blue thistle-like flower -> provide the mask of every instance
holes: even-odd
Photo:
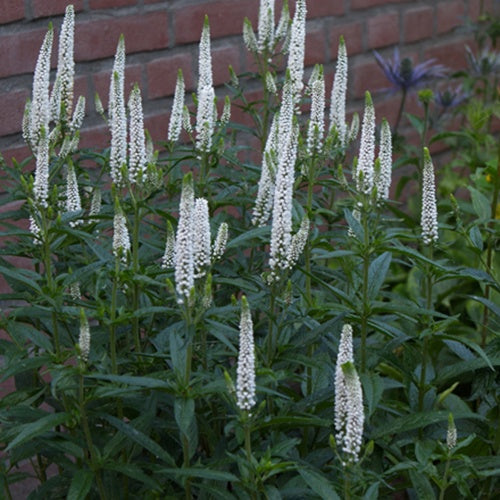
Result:
[[[387,78],[392,84],[392,91],[402,90],[404,92],[422,87],[425,83],[434,78],[440,78],[445,76],[446,68],[440,64],[435,64],[435,59],[430,59],[414,66],[410,58],[406,58],[401,59],[398,48],[395,48],[393,58],[385,60],[378,52],[374,51],[375,58]]]

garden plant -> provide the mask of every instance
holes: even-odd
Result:
[[[274,0],[261,0],[258,27],[242,19],[244,40],[257,71],[237,76],[230,67],[226,97],[215,94],[212,78],[209,19],[205,18],[199,46],[198,86],[192,103],[186,99],[183,75],[179,72],[166,140],[153,145],[144,127],[140,86],[124,94],[126,39],[118,39],[106,111],[97,95],[95,105],[112,132],[110,147],[104,150],[78,149],[86,99],[74,96],[74,9],[68,5],[59,38],[57,73],[50,83],[50,59],[56,41],[50,25],[34,70],[33,91],[23,119],[23,134],[33,156],[2,168],[2,181],[13,209],[2,212],[0,271],[11,290],[1,295],[0,381],[14,380],[15,389],[0,401],[0,487],[8,500],[17,482],[35,478],[29,499],[256,499],[497,498],[500,493],[500,395],[497,370],[500,364],[499,148],[492,124],[500,115],[495,19],[484,17],[478,50],[469,49],[470,70],[453,75],[458,87],[442,89],[435,82],[446,70],[430,63],[412,68],[411,62],[379,60],[393,82],[406,70],[395,150],[390,123],[377,114],[368,88],[359,115],[346,116],[349,40],[339,39],[333,89],[326,91],[323,66],[304,71],[306,1],[298,0],[292,20],[286,5],[275,14]],[[415,90],[421,103],[422,116],[404,114],[405,98]],[[417,130],[418,141],[406,141],[401,128],[405,120]],[[448,142],[448,156],[430,157],[434,143]],[[238,107],[241,124],[230,117]],[[445,128],[458,120],[460,129]],[[251,92],[260,81],[260,95]]]

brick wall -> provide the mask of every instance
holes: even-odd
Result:
[[[76,94],[87,95],[87,112],[81,144],[85,146],[106,146],[109,136],[106,128],[94,109],[93,93],[98,92],[106,105],[112,59],[120,32],[125,34],[127,54],[126,84],[128,88],[136,81],[140,84],[145,101],[146,126],[157,141],[166,137],[167,121],[178,67],[183,69],[188,92],[196,87],[197,47],[204,15],[208,14],[211,26],[214,67],[214,82],[219,86],[228,79],[227,65],[231,64],[238,73],[249,69],[250,59],[242,41],[241,33],[244,16],[249,17],[255,27],[259,0],[74,0],[76,15],[75,44],[76,74]],[[373,92],[388,86],[372,55],[373,48],[385,55],[391,55],[393,46],[401,46],[404,55],[409,55],[417,62],[433,56],[454,69],[464,65],[464,44],[471,41],[468,35],[454,30],[466,16],[476,20],[482,0],[308,0],[306,66],[324,63],[329,86],[332,79],[339,35],[345,35],[350,62],[349,89],[351,106],[357,106],[366,88]],[[39,48],[50,20],[54,23],[57,35],[67,0],[0,0],[0,150],[8,161],[13,156],[21,160],[27,153],[20,134],[24,102],[31,95],[32,76]],[[394,120],[397,108],[393,99],[381,94],[376,96],[377,114]],[[499,5],[499,0],[484,0],[484,7],[491,11]]]

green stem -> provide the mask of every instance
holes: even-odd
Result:
[[[427,368],[428,346],[428,335],[426,335],[423,340],[422,353],[422,360],[420,376],[418,405],[419,411],[424,411],[424,399],[426,391],[426,376]],[[427,268],[425,283],[426,286],[425,291],[426,307],[429,312],[432,307],[432,300],[433,278],[430,268]],[[429,260],[433,260],[433,250],[432,246],[428,246],[428,256]],[[432,324],[432,316],[427,316],[426,325],[429,329]]]
[[[135,199],[136,198],[132,198],[134,211],[134,221],[132,239],[132,266],[134,278],[137,277],[139,270],[139,235],[140,215],[140,211]],[[136,354],[141,354],[141,349],[140,338],[139,321],[139,317],[134,317],[132,328]],[[132,305],[132,310],[137,311],[139,307],[139,286],[136,280],[134,279]]]
[[[118,284],[118,280],[120,265],[119,259],[115,257],[115,269],[113,281],[113,285],[111,299],[110,322],[110,352],[112,367],[112,373],[116,375],[117,373],[116,337],[116,316],[117,302]]]
[[[85,437],[90,456],[90,464],[95,476],[100,498],[104,500],[108,498],[102,480],[96,452],[93,443],[86,412],[84,398],[84,387],[83,374],[80,374],[79,381],[79,402],[81,419]]]
[[[361,371],[363,374],[366,370],[366,349],[368,325],[368,319],[370,312],[370,306],[368,302],[369,267],[370,265],[370,250],[369,252],[370,241],[368,223],[368,215],[366,211],[366,207],[363,207],[362,218],[362,223],[364,236],[363,249],[363,253],[362,257],[363,261],[362,301],[361,328]]]
[[[270,313],[268,329],[267,348],[267,353],[268,367],[272,367],[272,361],[274,357],[275,342],[274,335],[274,324],[276,316],[275,296],[276,292],[276,287],[273,282],[270,289],[270,296],[269,309]]]
[[[498,145],[497,154],[497,171],[494,177],[494,183],[490,217],[491,221],[496,219],[497,208],[499,200],[500,182],[500,145]],[[481,338],[481,347],[484,348],[486,344],[489,318],[489,310],[486,306],[484,309],[483,316]],[[486,259],[486,268],[489,273],[492,268],[493,254],[494,238],[490,237],[488,239],[488,243]],[[486,299],[488,300],[490,296],[490,292],[491,288],[490,285],[486,285],[484,294]],[[488,224],[494,224],[492,222]]]
[[[394,127],[393,135],[396,135],[398,130],[405,104],[407,93],[405,89],[403,89],[402,94],[402,96],[396,120]]]
[[[245,420],[243,424],[244,428],[245,442],[245,449],[248,462],[249,466],[250,476],[250,485],[256,485],[255,476],[253,470],[252,457],[253,457],[252,453],[251,440],[251,426],[248,419],[248,413],[245,417]],[[252,500],[257,499],[257,494],[253,490],[250,492]]]
[[[442,485],[440,488],[440,493],[439,500],[444,500],[445,491],[446,491],[448,484],[448,476],[450,464],[450,458],[448,457],[446,462],[445,469],[442,480]]]
[[[188,469],[190,465],[189,450],[189,442],[186,436],[183,433],[182,437],[183,459],[183,466]],[[185,496],[186,500],[191,500],[192,496],[191,491],[190,477],[187,477],[185,483]]]

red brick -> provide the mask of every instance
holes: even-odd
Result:
[[[426,50],[424,57],[426,59],[435,58],[437,63],[440,63],[453,70],[462,69],[466,67],[466,61],[464,45],[467,41],[461,40],[454,42],[434,45]]]
[[[76,41],[75,46],[75,60],[80,61],[94,60],[114,55],[120,34],[124,34],[127,54],[158,49],[166,48],[168,42],[167,33],[167,16],[165,12],[156,12],[135,16],[118,17],[111,19],[102,19],[84,23],[76,23],[75,34]]]
[[[374,104],[377,124],[381,122],[383,118],[386,118],[393,127],[396,121],[401,99],[401,94],[395,95],[385,95],[384,97],[380,96],[373,95],[375,101]],[[361,109],[361,117],[363,111]]]
[[[4,24],[24,18],[25,14],[24,6],[24,2],[19,1],[5,0],[0,0],[0,24]]]
[[[19,132],[21,128],[23,114],[26,101],[29,97],[29,92],[26,90],[20,90],[11,93],[0,95],[0,136],[2,136]]]
[[[353,67],[351,73],[353,75],[351,79],[353,86],[349,85],[349,90],[355,98],[360,98],[364,96],[366,89],[373,93],[389,88],[390,84],[379,67],[376,62],[364,62],[366,63],[361,63]]]
[[[89,5],[91,9],[100,9],[113,8],[125,6],[135,5],[138,3],[137,0],[90,0]]]
[[[383,13],[369,18],[367,22],[368,48],[377,48],[394,44],[399,42],[399,17],[398,13],[394,11]]]
[[[307,2],[307,18],[323,17],[332,16],[343,15],[345,11],[343,2],[335,0],[315,0]],[[278,11],[279,14],[282,11]]]
[[[437,6],[437,11],[436,15],[437,19],[437,33],[440,34],[448,32],[452,30],[463,23],[464,19],[465,9],[464,2],[460,0],[461,1],[445,2],[439,2]]]
[[[493,7],[493,0],[484,0],[484,2],[481,0],[469,0],[469,5],[468,14],[471,19],[475,20],[481,15],[480,9],[483,4],[483,13],[489,13],[499,15],[499,7]]]
[[[434,12],[432,7],[428,6],[423,6],[410,9],[404,13],[403,26],[403,36],[406,43],[415,41],[431,37],[433,33],[433,22]]]
[[[150,4],[163,2],[165,0],[144,0],[144,4]]]
[[[105,109],[107,109],[108,103],[111,74],[111,69],[110,71],[104,71],[93,75],[93,79],[95,92],[97,92]],[[142,78],[142,65],[134,65],[125,67],[125,99],[127,103],[128,101],[129,94],[135,83],[139,83],[141,86]],[[93,101],[91,105],[93,108]]]
[[[213,82],[215,86],[225,83],[230,81],[230,76],[228,67],[231,65],[236,73],[237,74],[241,72],[241,60],[238,46],[226,46],[224,47],[218,47],[212,50],[212,60]]]
[[[146,116],[145,119],[145,127],[149,132],[152,139],[155,143],[159,141],[165,141],[167,137],[168,123],[169,118],[167,113],[166,112],[154,115]]]
[[[175,44],[194,42],[199,41],[205,14],[209,17],[211,34],[212,38],[217,38],[230,35],[241,34],[243,25],[244,18],[248,17],[255,28],[257,25],[257,17],[258,11],[255,0],[223,0],[207,2],[200,5],[191,5],[179,8],[174,11],[174,22]]]
[[[91,148],[95,150],[103,149],[110,146],[110,135],[109,126],[103,125],[94,127],[83,129],[81,132],[79,146],[81,148]]]
[[[331,50],[331,58],[335,60],[337,57],[339,40],[341,35],[344,37],[348,57],[362,52],[363,48],[362,44],[363,34],[363,27],[361,23],[357,22],[355,23],[338,25],[337,23],[329,29],[329,42]]]
[[[26,73],[31,73],[34,71],[39,51],[47,30],[45,29],[27,31],[14,33],[8,35],[0,36],[0,46],[2,49],[2,54],[0,68],[0,78],[3,77]]]
[[[174,94],[178,70],[182,69],[186,90],[193,90],[195,86],[193,74],[193,62],[191,52],[184,53],[171,56],[168,55],[163,58],[154,60],[147,64],[148,96],[151,99],[162,97]]]
[[[322,28],[312,31],[307,31],[306,35],[305,50],[305,56],[304,60],[305,66],[312,66],[316,64],[320,64],[327,60],[326,54],[327,52],[328,38],[325,34],[323,29]]]
[[[33,0],[32,4],[33,6],[33,13],[35,17],[43,17],[55,15],[60,14],[64,14],[67,5],[71,3],[74,7],[75,11],[79,11],[83,9],[83,0],[75,0],[71,1],[67,0]]]
[[[18,164],[24,160],[32,155],[30,149],[24,144],[12,146],[2,151],[2,155],[4,159],[8,165],[12,165],[14,159]]]
[[[410,0],[350,0],[350,7],[353,9],[364,9],[377,6],[390,4],[391,3],[402,3],[412,1]]]

